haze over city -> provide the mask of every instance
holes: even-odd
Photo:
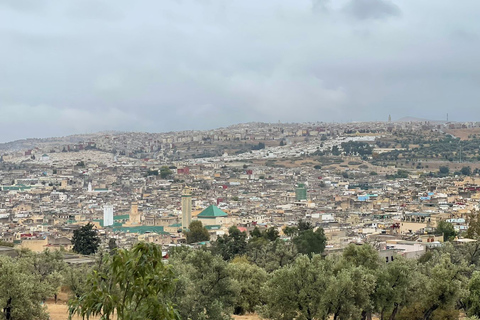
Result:
[[[211,1],[72,1],[0,0],[0,142],[24,138],[57,136],[110,130],[160,132],[174,130],[214,128],[242,122],[315,121],[337,122],[386,120],[390,114],[394,120],[406,116],[443,120],[448,112],[451,120],[466,121],[479,116],[479,42],[478,1],[391,1],[387,0]]]

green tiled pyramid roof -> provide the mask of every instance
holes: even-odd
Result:
[[[228,215],[223,211],[217,207],[213,205],[211,205],[202,211],[198,216],[200,218],[208,218],[225,217]]]

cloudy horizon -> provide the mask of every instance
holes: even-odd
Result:
[[[407,116],[438,120],[448,116],[455,121],[475,121],[479,118],[480,84],[480,23],[476,17],[480,9],[480,1],[466,0],[460,3],[450,1],[330,0],[234,0],[226,2],[211,0],[128,1],[124,0],[0,0],[0,142],[25,138],[59,136],[110,130],[157,132],[208,129],[244,122],[308,122],[386,121],[390,114],[394,120]]]

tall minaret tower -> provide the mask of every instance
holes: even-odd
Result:
[[[134,201],[133,203],[132,201],[131,207],[129,219],[129,225],[139,225],[141,222],[141,217],[138,210],[138,202]]]
[[[183,191],[181,199],[182,213],[182,230],[188,229],[190,225],[192,218],[192,200],[191,189],[187,187],[185,187]]]
[[[388,121],[390,124],[392,120],[391,119],[391,115],[389,115],[388,120]]]

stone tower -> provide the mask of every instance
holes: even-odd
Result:
[[[130,213],[129,222],[130,225],[138,225],[142,222],[141,221],[140,215],[138,209],[138,204],[137,202],[133,202],[131,205],[131,209]]]
[[[182,213],[182,230],[188,229],[192,219],[192,202],[191,189],[187,187],[183,189],[183,191],[181,199]]]

